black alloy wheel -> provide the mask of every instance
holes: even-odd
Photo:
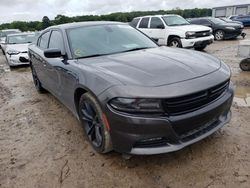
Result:
[[[106,153],[112,150],[111,138],[110,137],[109,131],[104,119],[102,111],[98,103],[94,97],[88,93],[84,94],[83,94],[80,100],[79,105],[79,116],[83,126],[85,130],[85,132],[89,140],[89,141],[95,150],[100,153]]]

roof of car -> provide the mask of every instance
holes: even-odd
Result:
[[[16,33],[7,35],[10,36],[14,36],[27,35],[35,35],[35,33],[33,32],[23,32],[21,33]]]
[[[76,22],[64,24],[53,26],[52,26],[46,29],[52,29],[54,28],[67,29],[81,27],[86,26],[90,26],[103,25],[118,24],[122,24],[126,25],[126,23],[119,22],[103,21],[88,21],[84,22]]]
[[[179,16],[181,15],[173,14],[166,14],[164,15],[150,15],[137,17],[133,18],[135,19],[147,17],[156,17],[169,16]]]
[[[0,30],[0,32],[4,32],[13,31],[19,31],[20,33],[20,30],[18,29],[3,29],[5,30]]]

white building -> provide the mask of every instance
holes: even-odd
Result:
[[[212,9],[212,16],[215,17],[227,17],[233,15],[243,15],[250,14],[250,4],[244,4],[240,5],[225,6],[221,7],[216,7]]]

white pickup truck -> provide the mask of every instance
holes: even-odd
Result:
[[[156,15],[152,16],[147,16],[134,18],[130,24],[132,26],[138,29],[156,41],[160,45],[165,45],[173,47],[194,48],[197,50],[201,50],[205,49],[207,45],[213,43],[214,39],[211,28],[205,26],[195,25],[190,24],[189,22],[182,17],[178,15]]]

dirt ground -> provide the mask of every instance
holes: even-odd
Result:
[[[87,140],[77,119],[55,98],[50,94],[38,94],[34,88],[29,67],[22,67],[10,70],[6,64],[4,56],[0,54],[0,188],[11,187],[39,188],[60,187],[68,188],[75,187],[79,188],[92,187],[156,187],[173,188],[194,187],[215,188],[220,187],[239,188],[250,187],[250,85],[250,72],[242,72],[238,65],[240,58],[236,57],[238,44],[241,39],[216,42],[207,48],[207,52],[220,58],[231,67],[233,75],[232,79],[236,88],[236,97],[232,108],[233,116],[230,124],[206,139],[180,151],[168,154],[149,156],[135,156],[128,160],[124,160],[119,153],[112,152],[106,155],[100,155],[94,152]],[[248,36],[250,40],[250,29],[247,29]]]

